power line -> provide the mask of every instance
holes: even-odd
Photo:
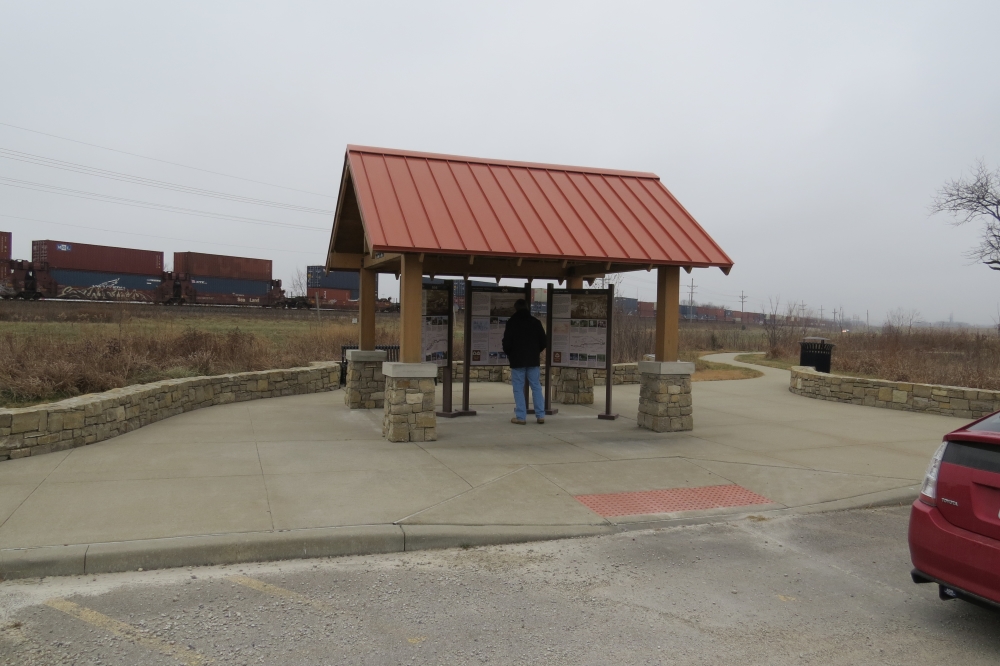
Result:
[[[99,228],[83,225],[79,225],[4,214],[0,214],[0,217],[2,217],[55,225],[78,228],[82,229],[135,236],[192,243],[238,248],[302,254],[314,254],[314,252],[303,250],[286,250],[276,248],[238,245],[227,243],[220,243],[208,241],[202,241],[169,237]]]
[[[174,162],[104,146],[27,128],[8,123],[0,122],[1,125],[37,134],[118,153],[171,165],[235,179],[308,194],[335,199],[336,196],[309,191],[242,177]]]
[[[257,205],[267,206],[303,212],[331,215],[336,211],[301,206],[253,198],[156,180],[55,159],[0,147],[0,157],[11,160],[53,168],[126,182],[204,196]]]
[[[0,176],[0,185],[59,195],[156,210],[161,210],[188,215],[221,219],[260,225],[309,230],[326,231],[325,228],[270,221],[185,208],[149,202],[54,186]]]

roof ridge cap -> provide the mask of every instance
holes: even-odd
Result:
[[[579,173],[588,173],[648,179],[659,181],[660,177],[656,173],[603,168],[530,162],[476,157],[388,148],[348,144],[347,153],[355,152],[447,161],[458,161],[500,166],[507,166]]]

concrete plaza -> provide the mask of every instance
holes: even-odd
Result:
[[[218,406],[171,418],[111,440],[77,449],[0,463],[0,561],[9,573],[28,557],[43,562],[36,571],[73,572],[51,562],[97,560],[98,552],[118,554],[107,570],[132,567],[128,553],[145,552],[148,567],[165,565],[149,554],[193,543],[243,543],[339,528],[358,528],[360,536],[344,552],[396,550],[393,545],[365,545],[364,536],[395,539],[409,548],[588,534],[750,512],[820,510],[911,499],[942,434],[962,424],[960,419],[824,402],[789,394],[787,371],[765,368],[758,379],[694,383],[695,429],[688,433],[657,434],[636,427],[637,385],[614,388],[615,422],[595,418],[603,408],[603,390],[594,406],[564,406],[544,424],[510,425],[513,401],[509,384],[472,384],[475,417],[438,420],[438,442],[389,443],[381,435],[382,410],[347,410],[342,391]],[[772,504],[701,511],[602,517],[574,497],[584,495],[712,486],[736,484],[770,500]],[[166,564],[193,564],[181,553]],[[717,355],[711,359],[731,362],[732,355]]]

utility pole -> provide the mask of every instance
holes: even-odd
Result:
[[[820,311],[820,321],[822,322],[823,319],[824,307],[821,305],[819,309]]]
[[[745,302],[747,299],[747,297],[741,289],[741,294],[739,298],[741,305],[740,309],[741,315],[741,319],[745,310]]]
[[[693,298],[695,291],[695,285],[693,276],[691,279],[691,283],[689,286],[689,307],[693,308],[694,304]]]

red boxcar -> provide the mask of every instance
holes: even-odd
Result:
[[[175,252],[173,271],[184,275],[196,276],[268,281],[272,280],[272,264],[270,260],[207,254],[192,252]]]
[[[163,272],[163,252],[47,240],[32,241],[32,261],[37,263],[44,262],[54,269],[94,271],[140,275],[157,275]]]
[[[331,306],[343,306],[349,303],[357,303],[351,300],[351,291],[347,289],[317,288],[308,288],[308,297],[316,300],[320,307]]]

